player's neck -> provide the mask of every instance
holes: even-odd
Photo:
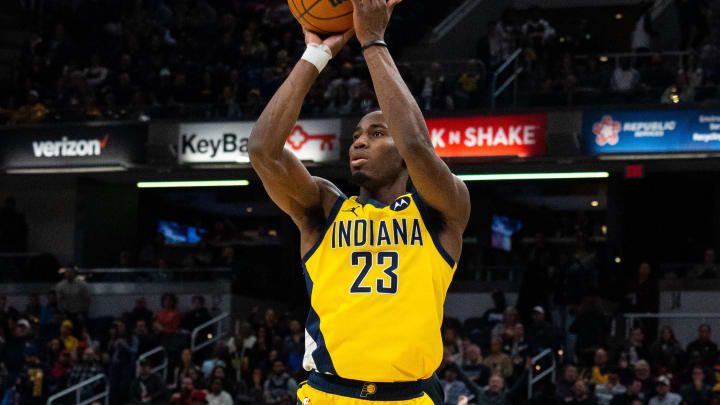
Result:
[[[382,186],[372,190],[364,187],[360,187],[360,192],[358,198],[360,202],[372,199],[384,204],[388,205],[402,195],[407,193],[407,180],[397,179],[403,181],[395,181],[394,183]]]

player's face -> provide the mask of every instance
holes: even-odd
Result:
[[[389,132],[387,124],[382,112],[371,112],[362,118],[353,134],[353,142],[349,150],[350,166],[351,174],[354,182],[361,186],[369,186],[389,183],[395,180],[400,172],[404,170],[402,159]]]

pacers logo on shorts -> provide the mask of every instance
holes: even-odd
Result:
[[[373,383],[365,383],[362,388],[360,395],[360,397],[365,398],[369,396],[371,396],[375,394],[377,390],[377,386]]]

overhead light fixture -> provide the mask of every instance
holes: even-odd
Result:
[[[208,181],[159,181],[137,182],[137,188],[184,188],[207,187],[222,187],[245,186],[249,185],[249,180],[212,180]]]
[[[615,257],[614,262],[618,264],[622,262],[620,261],[622,261],[620,257],[618,256],[619,257]]]
[[[609,60],[607,56],[600,56],[599,59],[599,61],[604,63],[609,61],[607,60]]]
[[[100,166],[96,167],[66,167],[44,168],[27,168],[7,169],[6,174],[48,174],[71,173],[92,173],[115,172],[127,171],[127,167],[121,166]]]
[[[517,180],[546,180],[569,179],[609,178],[609,172],[551,172],[547,173],[514,173],[492,174],[463,174],[456,176],[464,181],[494,181]]]
[[[623,19],[623,14],[619,13],[618,12],[615,16],[615,20],[616,19],[618,20]]]
[[[591,201],[590,205],[593,207],[597,207],[599,206],[599,202],[595,200]]]

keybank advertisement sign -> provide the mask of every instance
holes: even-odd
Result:
[[[147,136],[147,124],[102,125],[91,124],[85,125],[62,125],[9,128],[0,130],[0,164],[6,168],[41,168],[98,166],[120,165],[125,166],[143,161],[144,147]]]
[[[248,141],[254,122],[226,122],[224,123],[183,123],[179,125],[178,154],[179,164],[208,163],[249,163],[248,152]],[[340,157],[340,142],[341,120],[337,119],[327,120],[299,120],[289,134],[285,147],[290,150],[301,160],[318,162],[337,161]]]
[[[543,114],[525,114],[523,115],[483,116],[456,118],[439,118],[426,120],[432,143],[439,156],[445,157],[517,156],[521,157],[538,156],[546,154],[546,126],[547,116]]]
[[[582,134],[585,151],[590,154],[666,152],[709,151],[720,151],[720,110],[680,110],[678,111],[628,111],[586,112],[583,117]]]

